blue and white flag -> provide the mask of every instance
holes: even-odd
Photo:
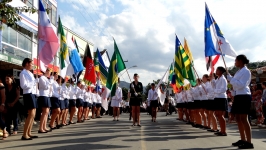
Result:
[[[74,43],[73,42],[70,36],[68,36],[67,39],[68,42],[67,43],[69,54],[69,59],[72,66],[74,70],[74,74],[78,74],[80,71],[84,70],[84,67],[79,54]]]
[[[225,39],[224,36],[217,23],[212,16],[208,8],[207,4],[205,4],[205,30],[204,28],[205,34],[205,57],[208,57],[218,55],[227,55],[232,57],[236,57],[237,55],[234,49],[228,41],[228,40]]]

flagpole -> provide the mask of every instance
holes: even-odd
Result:
[[[38,4],[39,7],[38,12],[38,34],[37,32],[38,39],[37,54],[37,62],[36,75],[36,79],[38,79],[38,71],[40,68],[39,64],[40,66],[39,61],[39,47],[40,49],[39,44],[39,35],[40,29],[39,31],[40,21],[40,1],[38,1],[39,6]],[[36,92],[37,94],[39,83],[39,81],[36,86]]]
[[[126,71],[128,75],[130,81],[132,84],[132,81],[129,74],[127,68]],[[134,92],[136,93],[134,86],[133,88]]]

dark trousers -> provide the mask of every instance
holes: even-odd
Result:
[[[11,134],[11,130],[10,126],[11,126],[13,122],[14,129],[13,127],[13,131],[18,131],[18,107],[17,109],[14,105],[14,107],[10,108],[7,109],[6,119],[4,120],[6,120],[6,124],[7,128],[6,129],[9,134]]]
[[[263,113],[264,117],[265,119],[266,118],[266,106],[265,104],[263,107]],[[263,124],[266,125],[266,119],[265,120],[264,118],[264,122]]]
[[[0,127],[3,131],[6,126],[5,123],[2,118],[2,113],[0,111]]]

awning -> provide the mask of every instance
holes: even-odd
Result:
[[[22,27],[31,32],[35,34],[37,34],[37,30],[35,30],[32,28],[28,26],[21,21],[17,21],[19,22],[16,22],[16,24]]]

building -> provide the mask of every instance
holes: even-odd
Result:
[[[2,49],[0,49],[0,71],[4,70],[6,72],[12,73],[16,79],[19,77],[19,74],[22,69],[21,65],[24,58],[32,58],[34,61],[34,63],[37,67],[37,61],[38,41],[37,37],[38,29],[38,14],[37,12],[33,14],[29,13],[22,12],[20,13],[21,21],[17,22],[14,26],[8,27],[4,23],[2,26]],[[93,50],[93,44],[69,29],[64,27],[66,35],[75,38],[78,44],[79,52],[82,59],[87,45],[88,44],[91,50]],[[51,8],[48,15],[55,31],[57,31],[57,4],[56,0],[42,0],[45,8]],[[22,7],[26,6],[38,8],[38,0],[13,0],[9,4],[14,7]],[[59,57],[57,57],[53,63],[49,65],[54,67],[53,68],[59,69]]]

